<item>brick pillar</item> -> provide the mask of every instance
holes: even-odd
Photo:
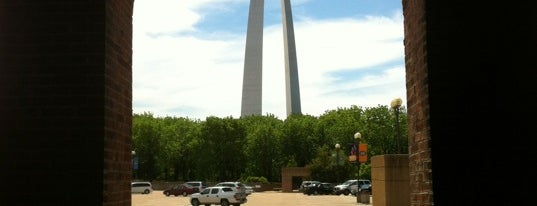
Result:
[[[132,126],[132,20],[134,0],[115,0],[113,1],[105,1],[105,22],[104,89],[104,144],[102,150],[104,149],[103,188],[103,204],[112,205],[131,205],[131,193],[130,184],[132,177],[132,152],[131,154]]]
[[[293,190],[292,185],[293,187],[293,183],[292,181],[293,177],[310,177],[310,173],[311,173],[309,169],[305,167],[285,167],[281,169],[282,181],[282,192],[292,192]]]
[[[535,165],[537,139],[535,135],[535,86],[537,62],[537,3],[533,1],[497,4],[486,2],[403,0],[406,74],[411,202],[411,206],[447,205],[530,205],[536,191],[521,188],[533,188],[537,181]],[[508,188],[517,188],[512,191],[489,180],[512,176]]]
[[[8,187],[0,193],[0,205],[130,205],[131,153],[130,154],[132,103],[132,20],[133,0],[96,1],[76,0],[62,0],[42,1],[41,0],[0,1],[0,103],[0,177]]]
[[[426,40],[425,1],[421,0],[403,0],[404,25],[405,35],[405,52],[407,99],[408,132],[410,180],[410,205],[433,205],[433,200],[431,154],[429,129],[429,93]]]

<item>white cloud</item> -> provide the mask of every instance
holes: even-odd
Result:
[[[135,5],[133,51],[133,112],[140,113],[148,111],[158,116],[174,116],[194,118],[204,120],[206,116],[240,117],[245,34],[227,35],[220,39],[203,39],[183,32],[196,31],[195,25],[204,17],[198,11],[210,3],[235,2],[249,3],[245,0],[195,1],[180,1],[162,0],[162,2],[136,0]],[[381,71],[372,72],[372,68],[403,58],[403,25],[401,13],[388,17],[368,17],[364,19],[339,19],[319,20],[303,18],[294,20],[302,109],[303,113],[318,116],[328,110],[352,105],[367,106],[388,105],[393,98],[400,97],[406,102],[405,78],[404,65],[396,65]],[[263,114],[270,113],[284,119],[286,115],[283,52],[283,33],[281,25],[266,25],[264,34],[263,69]],[[341,81],[334,76],[329,76],[335,72],[350,72],[356,75],[355,79]]]

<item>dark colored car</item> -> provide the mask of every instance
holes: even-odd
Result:
[[[191,186],[187,184],[178,184],[169,189],[163,191],[163,194],[167,196],[173,195],[176,196],[182,195],[183,196],[187,196],[191,194],[199,192],[199,189],[196,187]]]
[[[319,183],[317,184],[313,184],[305,188],[305,194],[310,195],[315,195],[326,194],[324,195],[334,194],[334,185],[331,183]]]

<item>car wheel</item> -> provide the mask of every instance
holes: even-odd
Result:
[[[345,190],[343,194],[346,196],[348,196],[350,192],[347,190]]]
[[[223,201],[222,199],[220,205],[223,206],[229,206],[229,202],[228,201],[224,199]]]
[[[188,194],[187,192],[183,192],[182,195],[186,197]]]
[[[164,196],[170,196],[170,193],[168,192],[163,193],[166,195]]]
[[[318,191],[314,191],[314,195],[318,195],[319,194]]]
[[[149,194],[150,192],[147,188],[145,191],[144,189],[144,194]]]
[[[199,200],[197,199],[192,199],[191,202],[192,206],[199,206],[200,204]]]

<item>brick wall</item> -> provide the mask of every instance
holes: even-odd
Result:
[[[130,177],[131,83],[131,61],[132,0],[102,1],[70,0],[22,0],[18,1],[0,1],[0,118],[0,177],[8,187],[0,195],[0,205],[130,205]]]
[[[131,133],[132,121],[132,30],[133,0],[115,0],[113,1],[105,1],[104,13],[106,17],[105,24],[105,35],[104,88],[104,119],[105,123],[104,140],[104,154],[103,205],[131,205],[131,188],[130,184],[132,177],[132,162],[131,145],[132,137]]]
[[[433,194],[432,187],[431,149],[429,146],[430,142],[429,127],[429,104],[428,100],[429,96],[426,40],[425,1],[421,0],[403,0],[404,21],[406,78],[407,95],[409,159],[410,177],[410,199],[410,205],[426,205],[432,205],[432,198]]]

